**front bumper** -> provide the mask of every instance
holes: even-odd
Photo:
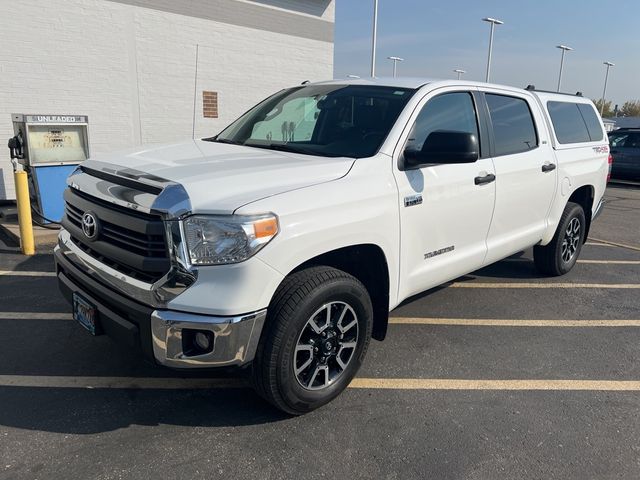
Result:
[[[198,368],[236,366],[247,364],[253,360],[266,316],[266,309],[246,314],[234,316],[218,316],[184,313],[167,309],[158,309],[145,305],[123,295],[100,282],[100,276],[91,271],[84,263],[76,264],[71,262],[63,250],[66,246],[62,243],[56,247],[54,254],[59,287],[66,299],[71,303],[74,292],[79,294],[96,306],[100,330],[120,343],[141,349],[144,354],[158,363],[173,368]],[[207,331],[213,334],[213,350],[208,353],[197,355],[190,354],[184,343],[182,333],[184,329]]]

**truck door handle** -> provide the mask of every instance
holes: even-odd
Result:
[[[556,169],[556,164],[552,163],[548,164],[546,164],[542,166],[541,170],[546,173],[552,171]]]
[[[496,176],[493,174],[486,174],[488,175],[475,177],[474,181],[475,185],[482,185],[490,183],[494,181],[495,181]]]

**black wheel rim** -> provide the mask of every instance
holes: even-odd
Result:
[[[570,220],[565,232],[563,240],[561,253],[562,259],[566,264],[573,260],[578,250],[581,237],[581,222],[576,216]]]
[[[337,381],[344,373],[354,356],[357,346],[359,333],[358,318],[353,308],[348,303],[335,301],[325,304],[314,313],[305,324],[297,340],[293,357],[293,368],[298,383],[304,388],[310,390],[320,390],[328,387]]]

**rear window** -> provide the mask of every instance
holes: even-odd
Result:
[[[580,104],[569,102],[565,102],[549,101],[547,106],[559,144],[581,143],[595,141],[599,141],[603,139],[603,132],[593,107],[587,104]]]

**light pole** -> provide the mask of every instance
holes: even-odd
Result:
[[[559,45],[555,47],[562,50],[560,66],[558,81],[557,90],[559,93],[561,84],[563,70],[564,58],[566,50],[567,51],[571,51],[574,49],[573,48],[563,45]]]
[[[466,73],[466,71],[461,69],[454,69],[453,72],[457,73],[457,79],[460,80],[462,75],[462,74]]]
[[[491,24],[488,54],[486,73],[485,82],[488,82],[490,77],[490,71],[492,55],[493,38],[495,25],[501,25],[505,23],[500,20],[489,17],[481,19]]]
[[[396,56],[391,56],[386,58],[393,61],[393,78],[395,78],[397,73],[397,63],[400,62],[404,61],[404,59]]]
[[[611,67],[616,65],[612,62],[606,61],[602,64],[606,65],[606,70],[604,86],[601,104],[600,112],[601,116],[603,115],[606,92],[608,78],[610,66]]]
[[[375,77],[376,50],[377,34],[377,28],[378,6],[378,0],[374,0],[373,22],[372,41],[371,64],[371,78]]]

